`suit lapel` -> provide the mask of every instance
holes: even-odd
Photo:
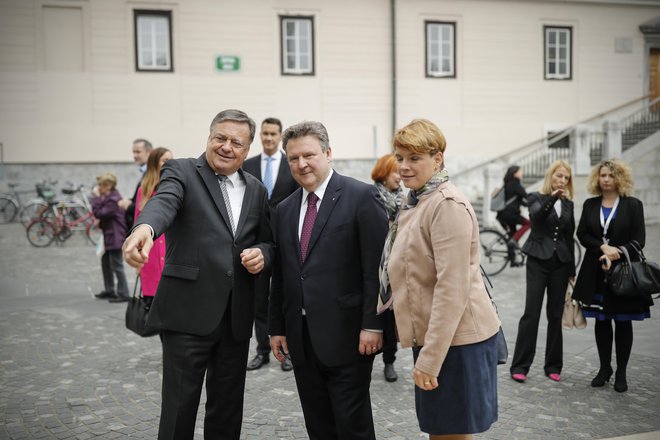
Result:
[[[285,155],[280,153],[281,155],[278,171],[277,179],[274,183],[273,188],[273,195],[277,190],[282,185],[289,167],[287,159]]]
[[[231,225],[222,193],[217,177],[206,161],[205,155],[201,155],[197,161],[197,170],[205,184],[215,204],[223,219],[228,230],[231,232]]]
[[[307,260],[312,252],[315,244],[327,223],[332,212],[341,194],[341,176],[334,172],[328,184],[313,228],[307,252]]]
[[[289,233],[289,238],[288,243],[295,243],[295,251],[297,256],[296,260],[300,263],[301,259],[300,250],[300,238],[298,235],[298,230],[300,226],[300,213],[302,201],[302,189],[300,188],[293,193],[293,207],[288,210],[280,210],[281,213],[284,214],[283,218],[278,218],[278,224],[283,225],[288,225],[287,229]]]
[[[253,185],[248,183],[248,180],[244,174],[243,170],[239,169],[238,171],[242,179],[245,181],[246,185],[245,192],[242,203],[241,211],[238,223],[236,226],[236,231],[235,236],[238,237],[242,230],[249,212],[249,208],[252,204],[253,200],[256,196],[257,192],[257,188]]]

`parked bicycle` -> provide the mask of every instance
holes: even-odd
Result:
[[[8,184],[10,192],[6,193],[0,194],[0,224],[6,224],[19,219],[25,227],[35,217],[39,215],[48,205],[43,193],[48,193],[52,194],[51,199],[54,198],[55,193],[50,190],[50,188],[46,182],[41,182],[36,185],[38,198],[34,198],[23,204],[21,195],[33,193],[31,190],[17,190],[18,184],[13,182]],[[40,185],[43,191],[40,195]],[[50,184],[55,184],[51,180]]]
[[[59,201],[57,202],[49,202],[47,212],[51,214],[44,213],[39,217],[31,221],[26,230],[28,240],[34,247],[44,247],[49,246],[56,238],[59,242],[63,242],[72,236],[75,231],[83,231],[88,241],[92,244],[96,245],[102,238],[102,232],[99,227],[98,222],[91,211],[85,211],[84,206],[76,202]]]
[[[481,264],[486,274],[490,276],[496,275],[503,271],[507,266],[515,267],[524,266],[526,258],[525,254],[521,250],[522,244],[526,240],[525,236],[514,243],[509,243],[512,239],[506,234],[495,228],[480,228]],[[582,250],[580,244],[576,238],[574,247],[576,268],[578,267],[582,257]]]

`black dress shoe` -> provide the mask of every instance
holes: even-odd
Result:
[[[598,373],[595,378],[591,382],[591,387],[602,387],[609,381],[611,376],[612,376],[613,372],[612,368],[609,366],[605,368],[601,367]]]
[[[129,299],[129,297],[120,296],[116,296],[114,297],[113,297],[108,300],[110,303],[114,303],[127,302]]]
[[[392,363],[388,363],[390,364],[385,364],[384,371],[384,376],[386,381],[389,382],[393,382],[397,381],[398,377],[398,375],[396,372]]]
[[[282,371],[290,371],[294,368],[293,367],[290,357],[287,355],[285,358],[284,362],[281,363],[281,367]]]
[[[625,371],[621,372],[617,370],[615,377],[614,388],[614,390],[620,393],[627,392],[628,388]]]
[[[102,291],[97,294],[93,295],[98,299],[107,299],[112,298],[116,296],[113,292],[103,291]]]
[[[247,365],[247,370],[250,371],[259,369],[270,361],[268,355],[257,354]]]

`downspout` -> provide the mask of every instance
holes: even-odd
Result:
[[[394,134],[397,126],[397,110],[396,112],[397,104],[397,71],[396,66],[397,62],[396,57],[396,0],[390,0],[391,17],[391,55],[392,63],[391,67],[392,71],[392,92],[391,124],[392,126],[391,133]]]

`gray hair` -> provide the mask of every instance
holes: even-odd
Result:
[[[322,123],[314,121],[304,121],[287,128],[282,137],[282,145],[284,150],[286,151],[288,140],[300,138],[306,136],[312,136],[318,139],[321,145],[321,149],[325,153],[329,147],[329,138],[326,127]]]
[[[239,123],[243,123],[247,124],[249,128],[250,145],[254,139],[256,131],[256,125],[254,121],[244,112],[239,110],[233,109],[229,109],[222,111],[215,116],[210,125],[210,132],[212,132],[215,125],[227,121],[231,121]]]
[[[138,138],[133,141],[133,144],[140,143],[142,143],[144,147],[145,151],[149,151],[153,149],[152,143],[147,140],[142,138]]]

